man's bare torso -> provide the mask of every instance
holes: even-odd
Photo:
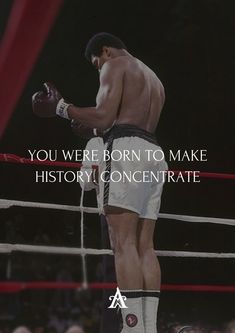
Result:
[[[123,73],[122,80],[122,92],[120,97],[120,101],[117,112],[115,124],[130,124],[135,125],[150,132],[154,132],[159,120],[160,114],[164,104],[165,97],[163,85],[154,72],[141,61],[129,55],[115,57],[115,66],[119,66],[119,70]],[[112,65],[112,59],[110,62],[110,68]]]

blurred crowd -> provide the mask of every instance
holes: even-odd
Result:
[[[235,333],[235,320],[225,323],[220,327],[213,326],[207,323],[202,324],[202,323],[187,324],[178,322],[173,323],[169,324],[161,322],[158,325],[158,332],[161,333]],[[4,326],[0,327],[0,333],[56,333],[60,332],[67,333],[80,333],[99,332],[99,325],[93,331],[88,328],[84,328],[86,327],[81,324],[70,324],[65,328],[53,326],[54,325],[50,322],[47,326],[43,325],[38,325],[33,327],[21,325],[10,329],[10,326]]]
[[[101,309],[102,294],[100,291],[84,290],[76,290],[64,289],[48,290],[41,289],[37,290],[27,290],[17,293],[4,293],[0,294],[0,327],[5,327],[4,333],[10,333],[13,327],[17,322],[19,325],[26,324],[36,333],[44,333],[48,332],[55,333],[64,333],[69,326],[74,325],[79,325],[85,328],[87,333],[96,333],[99,325]],[[14,273],[13,281],[48,281],[47,276],[49,275],[43,273],[42,267],[45,267],[41,261],[35,260],[35,264],[31,265],[31,269],[34,268],[34,278],[31,279],[33,273],[31,273],[29,279],[19,279],[19,276],[16,274],[17,270],[13,269]],[[61,282],[73,282],[81,280],[75,280],[68,269],[68,265],[72,261],[67,262],[63,260],[60,264],[60,269],[55,273],[56,279],[52,281]],[[22,260],[18,260],[17,262],[21,268],[24,267],[28,270],[26,260],[26,268]],[[79,333],[77,331],[68,333]]]
[[[55,333],[84,333],[82,327],[84,327],[86,333],[97,333],[97,329],[101,310],[100,300],[102,299],[102,294],[97,295],[91,294],[91,291],[75,290],[42,290],[28,290],[18,293],[4,293],[0,294],[0,333],[11,333],[14,329],[14,333],[28,333],[29,328],[31,332],[38,333],[44,333],[48,332]],[[1,211],[2,222],[0,228],[0,233],[1,243],[42,245],[47,246],[53,245],[56,246],[68,246],[79,247],[79,232],[80,226],[78,216],[72,216],[69,222],[62,214],[52,214],[49,224],[43,213],[38,214],[35,218],[35,212],[29,212],[29,214],[16,212],[7,213]],[[80,256],[49,255],[34,253],[25,253],[15,252],[10,255],[0,254],[0,281],[45,281],[68,282],[77,282],[82,280],[82,268]],[[88,277],[97,281],[102,280],[101,257],[97,261],[95,258],[90,266],[88,258],[87,271]],[[20,330],[15,332],[14,328],[17,324]],[[68,327],[74,328],[68,331]],[[28,328],[26,332],[25,324]]]
[[[0,333],[100,333],[100,325],[102,313],[102,291],[88,290],[28,290],[17,293],[0,293]],[[74,282],[82,280],[81,258],[77,256],[49,255],[30,253],[21,253],[17,252],[10,255],[0,254],[0,281],[43,281]],[[41,245],[79,246],[79,224],[76,215],[70,223],[60,214],[51,223],[52,227],[48,227],[48,222],[38,215],[38,220],[19,213],[4,217],[5,223],[1,223],[0,234],[1,242]],[[221,317],[212,322],[211,317],[207,321],[204,316],[202,321],[195,320],[195,316],[186,320],[177,314],[170,313],[176,308],[173,302],[169,308],[169,313],[160,310],[158,320],[158,333],[235,333],[235,320],[225,320]],[[103,281],[103,259],[88,255],[87,266],[89,281],[95,282]],[[89,234],[89,241],[93,238],[97,241],[97,233]],[[99,248],[100,244],[92,244],[94,248]],[[177,307],[185,306],[183,301]],[[196,317],[200,319],[200,313]],[[234,318],[233,314],[228,318]],[[213,309],[207,311],[213,312]]]

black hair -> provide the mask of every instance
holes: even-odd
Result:
[[[89,62],[90,60],[91,62],[91,57],[92,55],[96,56],[100,56],[102,54],[102,50],[104,46],[111,47],[113,47],[117,49],[126,49],[127,51],[127,48],[123,42],[117,37],[113,35],[108,33],[103,32],[95,35],[88,41],[85,51],[85,56]]]

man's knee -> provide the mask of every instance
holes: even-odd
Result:
[[[143,237],[141,237],[138,242],[138,249],[139,255],[140,257],[144,257],[145,255],[152,254],[154,251],[154,246],[153,241],[154,240]]]
[[[133,249],[137,250],[137,227],[138,221],[135,216],[132,215],[134,214],[125,214],[121,216],[121,218],[114,215],[108,218],[109,232],[111,245],[112,249],[115,253],[122,254],[124,252],[128,253],[128,251]]]
[[[136,241],[132,236],[131,238],[125,237],[121,237],[115,236],[117,237],[113,237],[112,245],[112,249],[115,255],[122,255],[124,254],[129,255],[129,254],[133,249],[136,250],[137,250],[137,246]]]

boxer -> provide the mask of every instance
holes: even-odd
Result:
[[[97,129],[104,132],[105,149],[110,151],[128,149],[140,149],[144,152],[147,149],[153,150],[160,149],[154,135],[165,100],[164,87],[155,73],[141,61],[129,53],[126,46],[119,38],[107,33],[100,33],[91,38],[86,46],[85,56],[99,72],[100,78],[100,86],[94,107],[78,107],[64,101],[57,89],[50,84],[44,84],[44,91],[34,94],[32,102],[34,113],[41,117],[53,117],[57,115],[67,119],[73,119],[77,122],[92,129],[95,136]],[[122,309],[123,323],[122,333],[157,333],[156,324],[161,278],[160,266],[154,250],[153,237],[154,230],[160,207],[161,195],[163,187],[163,181],[158,183],[132,182],[126,183],[110,181],[107,174],[107,179],[100,183],[103,200],[103,207],[109,226],[111,243],[113,247],[118,285],[123,295],[127,297],[126,304],[127,308]],[[141,161],[134,161],[127,163],[123,161],[109,161],[103,164],[103,171],[162,170],[167,170],[167,165],[164,160],[158,162],[153,159],[147,161],[143,153]]]

